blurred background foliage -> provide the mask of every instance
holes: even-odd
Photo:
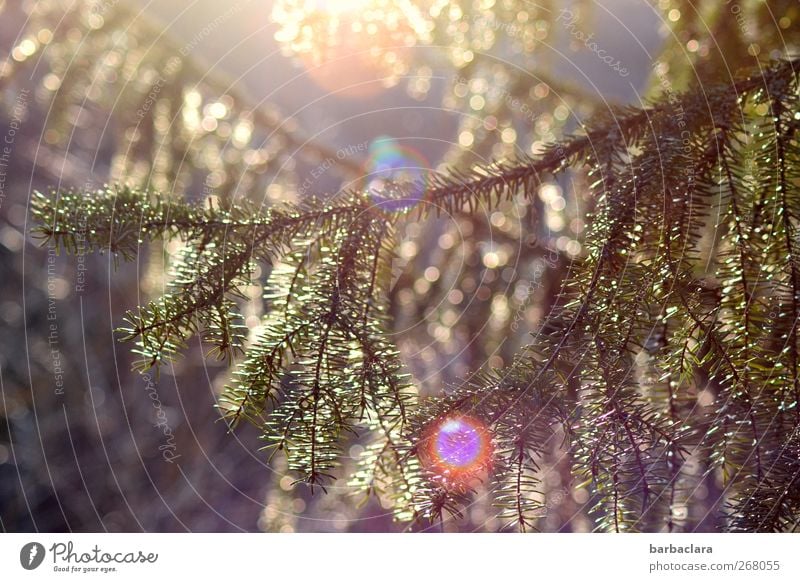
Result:
[[[8,146],[0,209],[0,380],[0,527],[8,531],[240,531],[394,531],[404,529],[374,497],[366,504],[341,480],[324,495],[293,487],[279,456],[270,466],[257,451],[256,431],[244,426],[231,437],[213,407],[227,371],[194,343],[184,358],[150,379],[131,372],[132,356],[112,332],[126,312],[163,291],[168,257],[179,249],[173,243],[143,247],[136,265],[117,269],[109,256],[62,257],[37,247],[30,238],[29,195],[35,189],[74,187],[86,190],[117,181],[160,190],[166,196],[223,206],[244,196],[261,208],[313,194],[335,196],[345,187],[372,187],[388,174],[464,169],[494,159],[535,154],[591,116],[611,116],[702,82],[730,82],[739,70],[796,50],[800,37],[800,7],[795,0],[723,2],[619,0],[533,3],[513,0],[323,2],[310,11],[305,1],[149,4],[127,0],[0,0],[0,132]],[[585,216],[593,209],[589,178],[577,173],[543,185],[531,201],[445,217],[425,226],[409,223],[401,234],[391,305],[396,342],[422,396],[434,394],[483,367],[506,366],[553,305],[571,260],[583,256]],[[590,531],[593,526],[586,512],[588,493],[574,485],[556,443],[541,466],[546,507],[538,525],[545,531]],[[690,529],[714,530],[721,483],[713,476],[698,481]],[[446,530],[495,531],[502,525],[484,497],[475,500],[464,519],[441,524]],[[263,313],[262,290],[254,285],[246,296],[245,324],[256,331]],[[355,442],[349,456],[358,458],[364,446]],[[165,462],[164,450],[181,462]]]

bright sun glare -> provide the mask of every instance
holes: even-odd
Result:
[[[322,88],[339,96],[364,98],[372,96],[396,82],[397,78],[408,71],[408,50],[429,39],[432,23],[415,3],[403,0],[279,0],[273,9],[272,18],[280,27],[275,36],[288,54],[299,57],[311,79]]]

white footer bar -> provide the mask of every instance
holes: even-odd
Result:
[[[2,580],[86,580],[142,581],[149,578],[160,581],[189,574],[203,574],[203,580],[227,581],[255,575],[261,580],[338,582],[379,581],[455,580],[459,582],[503,580],[510,576],[532,581],[549,580],[609,579],[617,582],[651,580],[655,581],[730,580],[784,581],[800,579],[800,536],[788,534],[528,534],[191,534],[0,534],[0,569]]]

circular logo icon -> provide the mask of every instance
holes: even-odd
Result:
[[[20,562],[23,568],[27,570],[33,570],[40,566],[44,559],[45,555],[45,549],[43,545],[37,542],[30,542],[23,546],[20,552]]]

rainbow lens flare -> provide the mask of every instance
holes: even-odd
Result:
[[[425,197],[425,182],[430,171],[430,165],[423,155],[412,148],[402,145],[395,139],[388,137],[380,137],[372,142],[369,149],[369,155],[365,168],[365,188],[374,202],[385,212],[394,212],[410,210]],[[386,188],[389,183],[401,185],[403,194],[392,193]]]
[[[435,422],[425,431],[419,449],[420,459],[425,467],[454,484],[462,483],[467,479],[475,476],[491,464],[492,448],[489,432],[483,423],[473,417],[463,416],[446,417]]]

